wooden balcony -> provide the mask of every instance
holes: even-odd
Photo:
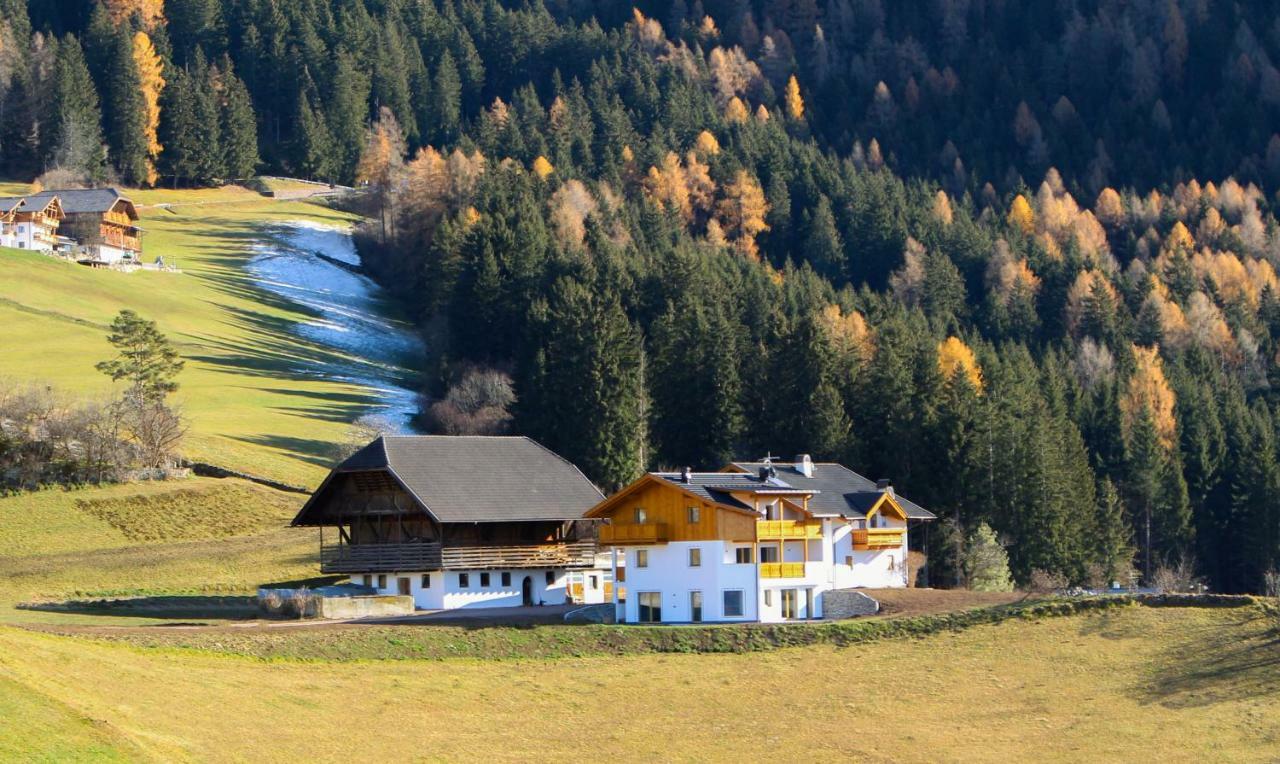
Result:
[[[667,525],[663,523],[644,523],[640,524],[604,525],[599,526],[599,541],[603,544],[642,544],[665,543],[668,539]]]
[[[771,563],[760,563],[760,578],[803,578],[805,575],[805,563],[801,562],[775,562]]]
[[[423,542],[372,544],[337,544],[321,546],[321,573],[410,572],[449,569],[473,570],[486,569],[554,568],[574,567],[589,568],[595,564],[595,544],[591,541],[580,542],[491,546],[443,546],[439,543]]]
[[[820,522],[789,520],[775,520],[773,521],[756,521],[756,540],[777,539],[822,539],[822,528]]]
[[[115,212],[108,212],[103,214],[103,221],[123,226],[132,226],[133,222],[127,214]]]
[[[865,550],[899,548],[903,543],[908,529],[902,528],[875,528],[875,529],[852,530],[852,542],[854,550]]]

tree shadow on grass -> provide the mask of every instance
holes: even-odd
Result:
[[[1203,707],[1226,701],[1280,697],[1280,626],[1274,618],[1269,618],[1258,608],[1242,608],[1232,612],[1230,621],[1225,628],[1222,622],[1191,627],[1181,633],[1181,639],[1166,648],[1157,656],[1150,680],[1137,689],[1138,699],[1172,708],[1188,708]]]
[[[334,445],[330,441],[275,435],[257,435],[253,436],[237,436],[235,440],[272,449],[304,462],[326,468],[334,467]],[[349,419],[339,419],[335,421],[349,421]]]
[[[45,612],[135,618],[160,619],[207,619],[248,620],[258,617],[256,599],[251,596],[174,595],[170,596],[150,596],[115,599],[83,600],[69,600],[61,602],[19,604],[18,609]]]

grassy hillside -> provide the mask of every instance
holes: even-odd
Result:
[[[76,729],[79,719],[93,719],[96,737],[68,738],[66,746],[92,748],[123,739],[157,760],[235,760],[266,755],[268,759],[427,758],[446,760],[561,760],[601,749],[630,760],[697,760],[830,758],[891,761],[972,760],[1133,760],[1167,756],[1175,760],[1260,761],[1280,746],[1280,677],[1273,670],[1280,652],[1253,608],[1226,610],[1129,608],[1093,615],[1007,623],[911,641],[890,641],[844,649],[814,647],[748,655],[671,655],[523,661],[264,661],[185,650],[151,649],[0,628],[0,692],[26,716],[54,713],[60,729]],[[29,755],[52,743],[0,730],[0,751]],[[365,734],[349,734],[356,716]],[[122,742],[109,750],[127,756]]]
[[[260,226],[274,221],[307,220],[336,224],[350,223],[351,216],[312,203],[272,201],[245,189],[229,187],[214,190],[132,192],[130,196],[145,207],[141,210],[146,260],[159,255],[182,268],[183,274],[98,271],[15,250],[0,250],[0,345],[6,354],[0,375],[23,382],[40,381],[77,394],[100,395],[109,391],[110,381],[93,369],[94,363],[112,355],[105,340],[106,326],[118,310],[128,307],[157,322],[178,347],[187,363],[177,396],[192,424],[185,450],[193,458],[301,484],[314,484],[322,476],[326,450],[371,400],[366,390],[298,373],[299,360],[330,352],[294,339],[289,324],[308,319],[299,309],[256,288],[242,269],[248,257],[245,247]]]
[[[101,597],[185,594],[248,594],[265,581],[302,579],[317,574],[315,532],[285,527],[304,497],[236,480],[198,479],[186,481],[132,484],[73,491],[53,490],[0,498],[0,578],[7,583],[0,595],[0,621],[68,620],[69,616],[10,609],[15,603]]]

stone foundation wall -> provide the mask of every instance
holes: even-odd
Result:
[[[823,618],[827,620],[837,620],[877,614],[880,607],[877,601],[857,589],[836,589],[822,593]]]

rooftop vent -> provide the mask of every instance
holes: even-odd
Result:
[[[813,478],[815,469],[814,465],[809,454],[800,454],[795,457],[794,466],[795,470],[807,478]]]
[[[882,479],[877,480],[876,486],[878,491],[886,492],[891,496],[896,497],[894,489],[891,480],[882,478]]]
[[[681,482],[687,484],[691,482],[692,476],[692,472],[690,467],[686,466],[681,470]]]

